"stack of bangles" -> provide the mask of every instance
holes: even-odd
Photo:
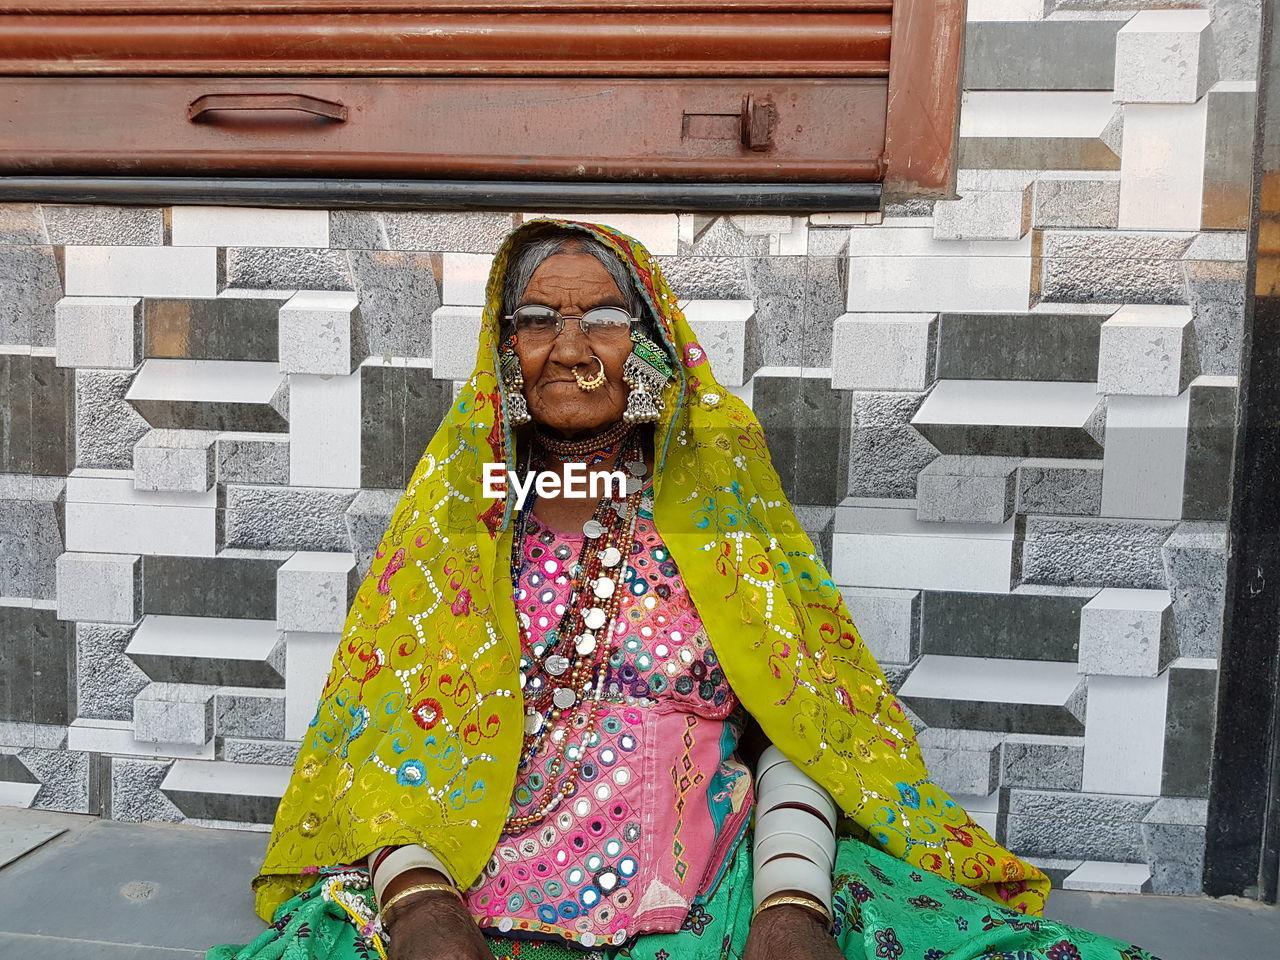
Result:
[[[431,892],[448,892],[462,901],[464,896],[452,882],[432,882],[413,884],[386,898],[385,891],[395,879],[409,870],[424,869],[436,871],[451,881],[450,874],[441,861],[426,848],[418,845],[379,848],[367,858],[372,884],[384,927],[390,927],[393,909],[399,904],[417,894]]]
[[[821,918],[830,932],[832,928],[832,876],[836,847],[837,808],[831,795],[802,771],[775,746],[770,746],[761,755],[756,768],[756,817],[753,848],[754,880],[753,886],[754,916],[774,906],[791,905],[806,909]]]
[[[765,910],[782,905],[798,906],[821,918],[828,930],[832,929],[832,875],[836,846],[837,808],[830,794],[805,774],[774,745],[765,750],[757,763],[754,845],[753,918]],[[368,859],[373,888],[385,926],[390,926],[392,910],[405,899],[424,892],[448,892],[462,900],[462,894],[453,883],[415,883],[384,900],[385,891],[394,879],[412,868],[435,870],[451,881],[450,873],[431,851],[419,845],[379,848]]]

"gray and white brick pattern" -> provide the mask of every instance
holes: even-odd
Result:
[[[1068,887],[1181,894],[1199,891],[1226,560],[1230,474],[1242,332],[1257,3],[1209,3],[1187,10],[1133,0],[971,0],[956,198],[888,205],[882,215],[598,214],[598,219],[640,237],[660,260],[721,380],[760,415],[787,492],[824,555],[866,641],[900,690],[935,776],[1000,837]],[[485,277],[502,236],[534,212],[448,213],[3,204],[0,216],[0,802],[145,820],[266,828],[309,720],[349,602],[412,467],[474,361]]]

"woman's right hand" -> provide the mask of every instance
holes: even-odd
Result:
[[[433,891],[414,895],[397,904],[391,914],[389,960],[492,960],[493,955],[466,905],[447,892]]]

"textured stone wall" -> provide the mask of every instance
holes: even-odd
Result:
[[[912,710],[935,775],[1005,841],[1073,887],[1185,893],[1198,891],[1223,597],[1230,464],[1242,322],[1257,3],[1219,2],[1207,7],[1102,0],[971,0],[957,200],[890,205],[881,214],[792,216],[601,215],[649,244],[679,294],[721,380],[755,407],[792,500],[826,556],[864,635]],[[443,213],[8,205],[0,214],[0,802],[150,821],[268,825],[355,585],[408,474],[473,360],[484,276],[500,238],[530,213]]]

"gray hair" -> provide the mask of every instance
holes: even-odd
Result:
[[[642,319],[641,330],[651,334],[653,323],[651,314],[626,266],[614,251],[594,237],[567,234],[533,240],[519,247],[509,260],[503,286],[502,315],[507,317],[517,307],[535,272],[545,260],[558,253],[584,253],[593,256],[604,266],[624,297],[629,313]],[[508,321],[502,321],[504,331],[509,327]]]

